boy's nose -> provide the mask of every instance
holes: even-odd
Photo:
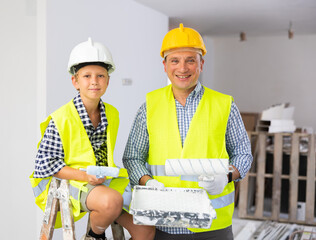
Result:
[[[91,80],[91,84],[97,84],[97,76],[92,76]]]

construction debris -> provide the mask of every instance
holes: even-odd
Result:
[[[270,107],[262,112],[261,117],[261,118],[257,127],[257,131],[268,131],[269,133],[288,132],[293,133],[296,129],[293,118],[294,110],[295,108],[289,106],[289,103],[285,103],[281,104],[278,104]]]
[[[316,240],[316,227],[305,226],[293,224],[280,223],[272,221],[264,221],[258,226],[257,226],[251,222],[247,223],[239,233],[235,236],[235,240]]]

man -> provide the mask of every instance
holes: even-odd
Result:
[[[198,80],[203,68],[206,49],[202,38],[198,32],[190,28],[184,28],[182,23],[179,27],[169,31],[164,38],[160,54],[163,58],[164,69],[171,81],[171,85],[154,91],[147,94],[145,103],[140,107],[130,133],[123,159],[124,166],[127,168],[132,185],[143,185],[161,187],[186,187],[197,188],[202,187],[206,190],[218,217],[212,221],[211,229],[196,229],[157,227],[155,239],[233,239],[232,228],[232,217],[234,209],[234,180],[238,181],[244,177],[250,168],[252,159],[250,143],[238,109],[233,101],[232,97],[209,89],[201,85]],[[201,180],[185,179],[180,176],[166,176],[160,171],[153,171],[164,166],[166,160],[175,158],[181,159],[190,158],[229,158],[229,162],[234,171],[227,175],[217,175],[213,178],[205,176]]]

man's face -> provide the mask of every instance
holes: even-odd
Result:
[[[168,76],[173,86],[173,90],[179,92],[186,92],[190,93],[195,87],[198,81],[199,76],[203,69],[204,61],[198,53],[191,51],[178,51],[169,54],[163,62],[164,65],[164,69]]]

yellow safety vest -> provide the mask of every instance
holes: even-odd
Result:
[[[90,165],[96,165],[96,161],[93,149],[90,141],[73,101],[71,101],[60,108],[50,115],[40,126],[42,138],[51,119],[53,119],[60,136],[63,146],[65,158],[64,160],[67,166],[77,169],[81,168],[85,168]],[[116,167],[113,158],[113,154],[118,130],[119,122],[119,112],[112,106],[110,104],[104,103],[106,116],[108,121],[107,132],[107,158],[109,167]],[[33,178],[33,172],[30,177],[30,179],[35,197],[36,204],[44,211],[45,209],[49,187],[52,177],[42,178]],[[81,191],[87,191],[86,182],[70,180],[70,198],[73,208],[73,212],[75,221],[83,217],[85,213],[81,212],[80,205],[80,195]],[[109,179],[108,186],[120,192],[124,196],[124,192],[129,184],[128,175],[126,169],[121,168],[119,174],[119,178]],[[56,220],[56,228],[61,226],[60,222]],[[128,203],[126,207],[128,211]]]
[[[205,158],[229,158],[228,154],[226,150],[225,136],[227,124],[233,99],[232,97],[212,90],[204,87],[205,91],[193,117],[185,140],[182,146],[178,125],[175,100],[172,91],[171,85],[154,91],[147,94],[146,98],[147,114],[147,126],[149,138],[148,168],[151,172],[154,178],[163,183],[167,187],[199,188],[197,176],[165,176],[164,167],[166,159]],[[232,217],[234,209],[234,184],[232,182],[227,185],[222,193],[218,195],[208,195],[217,214],[217,218],[213,221],[210,229],[189,229],[194,232],[202,232],[226,228],[232,224]]]

